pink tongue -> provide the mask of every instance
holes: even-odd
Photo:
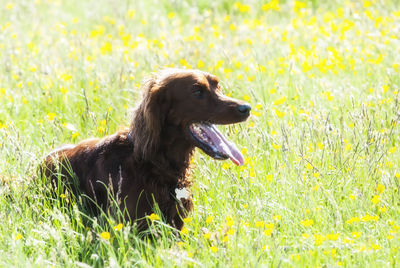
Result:
[[[218,130],[214,125],[201,125],[201,127],[204,132],[211,140],[214,146],[218,151],[223,153],[228,156],[231,160],[233,162],[237,165],[240,166],[244,164],[244,158],[240,151],[238,149],[235,144],[227,140],[226,139]]]

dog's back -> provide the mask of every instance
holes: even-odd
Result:
[[[75,195],[78,190],[86,195],[91,199],[97,202],[100,207],[104,207],[109,200],[108,191],[107,187],[113,188],[118,187],[118,182],[113,180],[118,177],[121,167],[131,154],[132,148],[132,143],[128,141],[126,130],[101,139],[94,138],[85,140],[76,145],[66,145],[58,148],[49,153],[46,157],[44,167],[44,173],[51,181],[55,188],[60,187],[60,183],[67,185]]]

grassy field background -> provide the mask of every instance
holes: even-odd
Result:
[[[394,267],[400,265],[400,168],[399,101],[400,77],[400,3],[396,1],[373,0],[369,1],[209,1],[120,1],[2,0],[0,7],[0,266],[56,266],[127,266],[217,266],[240,267],[276,266],[331,267]],[[153,72],[166,67],[197,68],[219,75],[226,94],[248,101],[253,107],[251,118],[245,123],[220,129],[240,147],[246,158],[245,166],[235,167],[232,163],[215,161],[197,150],[194,161],[193,186],[194,208],[179,239],[154,218],[154,228],[162,229],[160,237],[152,244],[139,239],[129,224],[107,217],[88,223],[76,207],[63,208],[62,204],[72,200],[62,194],[56,202],[50,202],[43,184],[35,171],[47,152],[62,144],[77,142],[88,137],[108,135],[129,124],[132,109],[140,98],[140,83]]]

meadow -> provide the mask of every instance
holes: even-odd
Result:
[[[333,1],[304,0],[238,1],[220,0],[147,1],[1,0],[0,8],[0,266],[5,267],[119,267],[215,267],[394,267],[400,265],[400,127],[399,95],[400,85],[400,4],[397,0]],[[225,94],[252,103],[252,116],[246,123],[220,128],[242,151],[246,159],[244,166],[214,160],[197,150],[192,165],[194,210],[186,220],[181,235],[177,236],[155,215],[149,218],[158,234],[154,242],[141,239],[130,224],[109,216],[88,220],[76,205],[64,207],[64,203],[74,203],[72,197],[61,194],[56,201],[50,201],[45,181],[38,176],[37,168],[47,153],[61,144],[74,143],[89,137],[108,135],[129,124],[133,109],[141,97],[140,84],[148,76],[166,67],[197,68],[215,74],[220,78]]]

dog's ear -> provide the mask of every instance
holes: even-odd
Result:
[[[154,142],[158,142],[161,132],[162,128],[164,125],[168,111],[169,103],[166,92],[165,88],[160,86],[154,83],[150,89],[146,92],[143,100],[144,104],[144,117],[145,125],[147,129],[149,135]]]
[[[169,107],[169,100],[165,88],[157,84],[155,79],[150,79],[143,84],[143,100],[135,112],[134,121],[132,122],[131,131],[134,141],[135,151],[139,154],[141,158],[149,159],[152,155],[152,154],[159,144],[160,140],[161,132],[165,122]]]

